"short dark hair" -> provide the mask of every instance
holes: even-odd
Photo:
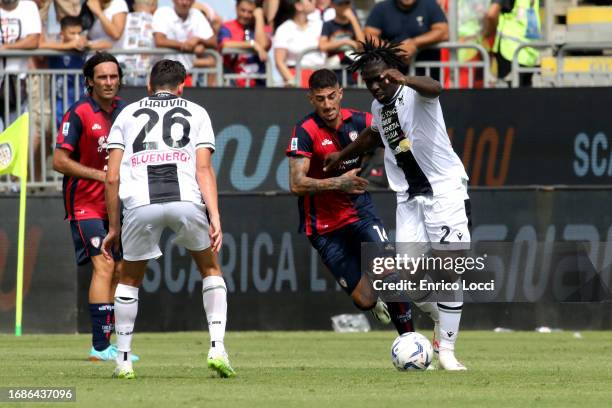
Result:
[[[240,5],[243,2],[245,2],[253,4],[257,6],[257,1],[255,0],[236,0],[236,6]]]
[[[329,87],[336,87],[339,83],[336,74],[332,71],[328,69],[319,69],[313,73],[309,79],[309,89],[311,90],[328,88]]]
[[[175,88],[186,80],[186,70],[182,63],[172,60],[166,59],[162,59],[155,64],[152,68],[149,81],[152,89],[154,91],[160,88],[165,87]]]
[[[365,42],[361,42],[363,50],[354,52],[355,60],[348,68],[349,72],[362,71],[367,65],[381,63],[390,68],[395,68],[401,71],[405,69],[406,65],[402,58],[401,54],[400,43],[389,42],[381,40],[379,40],[377,44],[371,37],[368,37]]]
[[[60,27],[62,30],[68,27],[77,27],[75,26],[81,27],[83,26],[80,18],[76,16],[72,16],[68,15],[69,16],[64,16],[60,21]]]
[[[107,52],[102,51],[98,51],[86,61],[83,67],[83,73],[86,79],[93,80],[94,76],[94,70],[96,66],[102,63],[108,62],[112,62],[116,64],[118,71],[120,83],[122,82],[123,73],[120,65],[116,58],[111,54]],[[87,84],[87,89],[89,93],[91,93],[92,87]]]

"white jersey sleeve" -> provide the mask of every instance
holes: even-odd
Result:
[[[385,167],[390,187],[400,195],[408,197],[416,195],[428,195],[439,196],[454,190],[464,189],[468,177],[461,161],[454,151],[447,133],[439,98],[428,98],[418,94],[414,89],[401,85],[391,101],[385,104],[375,101],[372,106],[373,122],[378,128],[385,147]]]
[[[376,132],[381,134],[380,125],[380,109],[376,109],[376,102],[375,100],[372,104],[371,109],[372,116],[371,129]]]
[[[214,151],[215,149],[215,145],[214,134],[210,118],[207,112],[203,109],[203,113],[201,116],[201,125],[199,130],[195,136],[194,141],[195,147],[196,149],[203,148],[208,148]]]
[[[123,110],[116,118],[112,126],[107,139],[107,149],[118,149],[125,150],[125,141],[123,129],[123,123],[126,117]]]

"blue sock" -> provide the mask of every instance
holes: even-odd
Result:
[[[98,304],[89,304],[90,313],[92,325],[92,344],[96,351],[102,351],[110,346],[110,337],[114,328],[114,305],[111,303],[102,303]]]
[[[414,330],[413,322],[411,312],[411,306],[410,302],[386,302],[391,319],[395,327],[399,334],[402,334],[408,332],[413,332]]]

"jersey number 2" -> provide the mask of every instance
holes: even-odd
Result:
[[[164,114],[162,122],[162,137],[165,144],[172,148],[181,148],[188,144],[190,140],[189,136],[191,128],[189,121],[185,118],[192,116],[190,112],[180,107],[175,107]],[[133,153],[147,150],[145,140],[146,137],[159,121],[159,116],[157,112],[148,108],[143,108],[134,112],[133,116],[138,117],[142,115],[147,115],[149,119],[139,133],[133,143],[132,147]],[[174,140],[171,135],[171,127],[176,124],[181,124],[183,131],[182,139]]]

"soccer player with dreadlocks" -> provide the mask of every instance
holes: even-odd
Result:
[[[371,109],[373,119],[371,127],[362,132],[358,138],[340,152],[329,155],[326,160],[326,171],[332,171],[345,157],[352,157],[383,143],[385,147],[385,167],[390,187],[397,193],[396,226],[396,241],[406,243],[427,243],[433,255],[445,257],[456,256],[469,247],[470,239],[470,204],[467,192],[467,175],[461,161],[453,150],[447,134],[439,98],[442,88],[440,83],[428,77],[405,76],[401,72],[405,68],[398,44],[382,43],[378,44],[369,39],[365,42],[363,51],[357,53],[357,58],[349,69],[360,72],[367,87],[375,99]],[[463,302],[460,291],[452,299],[440,298],[435,303],[432,294],[427,293],[412,300],[435,321],[434,349],[439,350],[439,366],[446,370],[466,370],[465,366],[458,362],[454,354],[455,342],[458,334]],[[458,282],[460,277],[455,271],[449,271],[449,278]]]

